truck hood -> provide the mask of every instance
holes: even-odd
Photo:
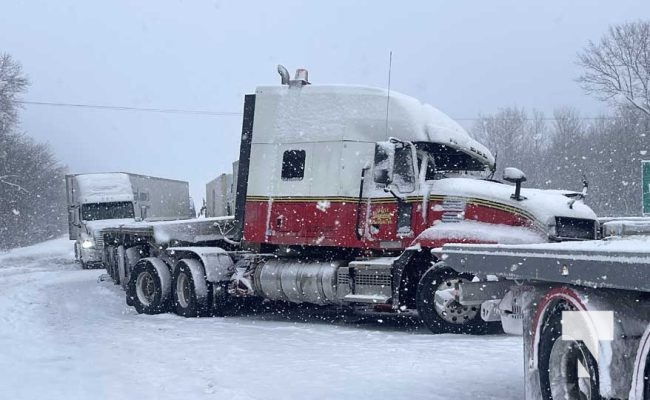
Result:
[[[443,193],[447,196],[463,198],[467,201],[480,200],[502,204],[533,218],[538,223],[544,227],[555,223],[555,217],[563,217],[596,220],[596,214],[580,200],[576,200],[577,192],[570,191],[531,189],[522,188],[521,194],[525,199],[519,201],[511,198],[514,191],[514,186],[491,181],[462,178],[448,178],[429,182],[431,194]]]
[[[86,230],[86,234],[93,238],[97,237],[101,233],[102,229],[112,227],[118,227],[127,224],[131,224],[136,223],[134,218],[130,218],[126,219],[115,219],[87,221],[85,221]]]

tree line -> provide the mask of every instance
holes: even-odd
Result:
[[[512,107],[504,108],[492,115],[481,116],[471,129],[473,135],[497,154],[498,161],[497,178],[505,167],[514,166],[527,172],[527,185],[544,188],[581,190],[584,176],[589,183],[587,202],[599,216],[632,216],[641,214],[641,160],[650,160],[650,22],[639,21],[612,26],[599,42],[591,42],[578,54],[577,61],[583,72],[576,80],[585,91],[610,105],[610,114],[595,118],[583,119],[578,111],[569,107],[556,108],[551,119],[538,111]]]
[[[19,106],[17,102],[20,95],[26,91],[29,82],[22,71],[20,64],[7,54],[0,54],[0,250],[30,244],[60,236],[67,229],[65,203],[65,185],[64,176],[67,168],[58,163],[51,150],[47,144],[37,142],[19,130]]]

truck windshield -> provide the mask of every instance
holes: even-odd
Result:
[[[110,202],[108,203],[97,203],[83,204],[81,208],[82,220],[88,221],[95,220],[117,219],[128,218],[134,218],[134,210],[132,202]]]
[[[454,173],[474,171],[486,171],[488,167],[484,163],[468,154],[461,151],[439,143],[423,142],[416,142],[415,144],[418,154],[418,158],[421,164],[426,158],[426,180],[435,179],[433,175],[440,174],[441,177],[446,173]]]

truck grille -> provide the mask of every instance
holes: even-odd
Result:
[[[104,248],[104,244],[103,233],[101,230],[98,232],[97,232],[94,238],[95,245],[96,249],[102,249]]]
[[[337,284],[340,285],[348,285],[349,283],[349,272],[347,268],[342,268],[338,270],[337,279]]]
[[[356,285],[373,286],[391,286],[391,278],[390,274],[383,274],[376,271],[357,271],[354,277],[355,283]]]
[[[355,285],[364,286],[391,286],[392,280],[390,273],[381,273],[375,270],[366,271],[362,270],[356,270],[354,276],[354,281]],[[339,269],[337,276],[337,284],[340,286],[349,285],[349,273],[348,269]]]
[[[573,218],[565,217],[556,217],[556,234],[558,239],[589,240],[596,239],[597,227],[597,221],[588,219]]]

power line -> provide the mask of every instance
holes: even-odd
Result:
[[[164,108],[153,108],[126,106],[115,106],[95,104],[51,102],[38,101],[16,100],[16,103],[27,105],[62,107],[93,109],[120,111],[149,112],[158,113],[215,116],[242,116],[242,112],[203,110]],[[558,120],[554,117],[532,118],[498,118],[493,116],[483,117],[473,117],[451,118],[456,121],[481,121],[487,119],[532,121],[536,120],[551,121]],[[611,120],[623,118],[614,116],[590,116],[588,117],[580,117],[574,118],[580,120]]]
[[[125,106],[116,106],[93,104],[69,103],[34,101],[18,100],[16,103],[27,105],[62,107],[109,110],[120,111],[126,111],[149,112],[171,114],[184,114],[197,115],[220,116],[241,116],[242,112],[232,112],[218,111],[202,110],[180,109],[150,108]]]

